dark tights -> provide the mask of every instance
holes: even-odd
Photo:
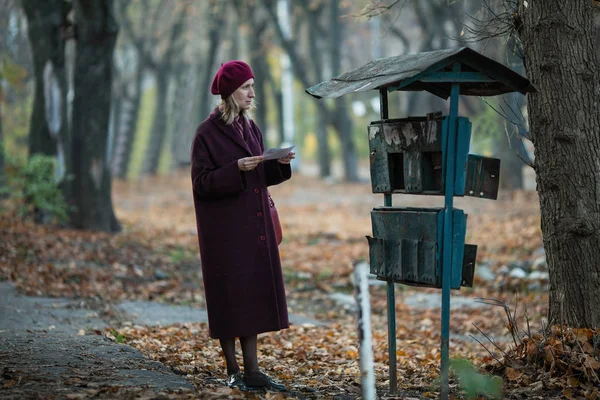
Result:
[[[251,335],[253,336],[241,337],[239,338],[243,354],[244,370],[244,375],[249,375],[258,371],[257,344],[257,335]],[[227,366],[227,374],[230,375],[236,372],[240,369],[235,356],[235,338],[229,339],[220,339],[220,343],[222,348]]]

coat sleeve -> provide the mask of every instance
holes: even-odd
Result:
[[[237,160],[225,165],[221,167],[217,167],[212,160],[211,156],[204,139],[201,135],[196,135],[192,145],[191,164],[191,174],[193,191],[202,197],[221,197],[225,195],[234,194],[246,190],[246,183],[244,174],[238,168]]]
[[[277,161],[279,160],[268,160],[264,162],[264,166],[265,178],[267,186],[277,185],[291,178],[292,173],[290,164],[282,164]],[[264,147],[262,133],[259,128],[254,121],[251,121],[251,126],[253,130],[256,134],[261,148],[262,153],[264,153]]]
[[[291,178],[291,168],[290,164],[282,164],[277,161],[279,160],[267,160],[264,165],[265,177],[267,186],[277,185]]]

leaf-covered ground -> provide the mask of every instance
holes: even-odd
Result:
[[[140,299],[204,308],[204,299],[196,236],[195,219],[188,175],[186,171],[167,177],[149,178],[134,182],[116,182],[113,189],[116,212],[125,230],[117,235],[76,231],[21,222],[6,212],[0,216],[0,279],[13,281],[26,294],[77,297],[96,301],[104,307],[104,317],[115,322],[107,332],[183,375],[198,388],[200,398],[278,398],[274,394],[235,392],[224,386],[225,367],[216,341],[208,339],[205,323],[155,327],[137,326],[122,319],[112,306],[121,300]],[[329,323],[326,327],[292,326],[289,330],[259,336],[261,368],[290,387],[285,398],[310,398],[346,395],[351,399],[360,396],[359,354],[354,312],[331,298],[334,293],[353,294],[352,273],[354,264],[369,257],[365,235],[370,235],[370,209],[383,204],[382,196],[372,195],[369,184],[328,184],[310,177],[296,176],[290,181],[271,189],[282,220],[285,240],[280,247],[290,312]],[[502,193],[499,200],[457,199],[456,206],[468,212],[467,242],[478,245],[478,262],[494,273],[495,279],[476,279],[474,288],[452,293],[470,298],[491,298],[517,309],[516,317],[510,324],[503,307],[462,308],[451,311],[451,357],[465,358],[504,377],[504,397],[573,398],[598,399],[597,382],[600,333],[591,331],[568,334],[549,330],[541,336],[532,336],[542,327],[548,297],[544,290],[531,290],[524,280],[498,272],[515,262],[531,262],[540,256],[541,242],[539,204],[535,193]],[[439,397],[440,310],[409,307],[404,300],[418,293],[425,294],[439,291],[398,285],[396,289],[398,384],[403,397]],[[385,286],[371,286],[371,297],[374,359],[378,393],[386,398],[388,385],[386,295]],[[440,207],[442,197],[394,196],[394,206]],[[520,332],[532,332],[529,338],[513,340],[509,329],[518,323]],[[461,396],[452,378],[453,395]],[[489,339],[497,339],[497,347]],[[473,335],[482,345],[468,336]]]

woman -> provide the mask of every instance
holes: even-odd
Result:
[[[254,105],[254,77],[250,68],[245,62],[234,60],[221,65],[212,83],[211,94],[221,95],[222,102],[197,129],[192,147],[191,168],[194,201],[209,324],[210,337],[219,339],[227,366],[227,384],[232,387],[245,388],[265,388],[273,390],[286,390],[285,386],[274,381],[259,370],[257,356],[257,335],[264,332],[277,331],[289,327],[287,307],[278,247],[270,212],[267,187],[281,183],[291,177],[290,161],[295,158],[293,151],[282,159],[263,161],[264,150],[262,134],[258,127],[249,117],[249,111]],[[235,337],[240,339],[243,354],[244,372],[242,376],[235,355]]]

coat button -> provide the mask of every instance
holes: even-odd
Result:
[[[259,218],[263,216],[263,213],[262,212],[257,212],[256,214],[258,218],[259,216]]]
[[[266,240],[266,236],[262,235],[261,234],[260,239],[261,241],[265,241]]]
[[[255,188],[254,191],[255,193],[259,193],[259,189],[257,188]]]

